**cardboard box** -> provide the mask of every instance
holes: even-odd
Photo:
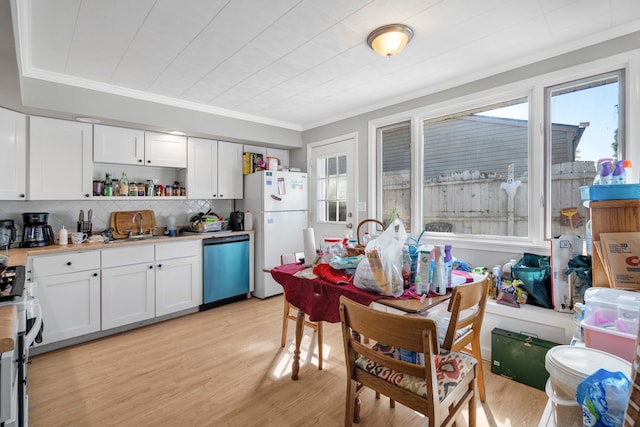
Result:
[[[519,333],[508,331],[495,327],[492,331],[492,344],[491,349],[492,357],[491,372],[544,391],[549,375],[545,368],[545,357],[548,350],[560,344]]]
[[[611,283],[614,288],[621,289],[637,290],[640,289],[640,232],[626,232],[622,233],[600,233],[600,239],[601,255]]]

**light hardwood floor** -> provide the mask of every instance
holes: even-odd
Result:
[[[282,296],[264,300],[252,299],[148,326],[114,336],[33,357],[28,369],[29,417],[30,426],[291,426],[343,426],[346,381],[340,324],[324,324],[324,370],[318,371],[313,338],[310,331],[306,331],[303,343],[302,363],[299,381],[290,380],[294,325],[289,328],[289,343],[283,350],[280,346]],[[478,404],[478,426],[537,426],[546,404],[546,396],[544,392],[492,374],[489,363],[485,361],[486,404]],[[362,395],[361,426],[424,426],[427,420],[399,404],[391,410],[386,397],[376,400],[371,390]]]

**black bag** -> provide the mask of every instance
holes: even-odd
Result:
[[[527,303],[546,308],[553,308],[551,301],[551,284],[550,257],[528,253],[524,253],[523,257],[512,267],[512,277],[523,282],[522,288],[528,293]]]

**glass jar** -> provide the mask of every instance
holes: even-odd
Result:
[[[324,238],[324,244],[323,248],[324,258],[327,263],[332,259],[337,256],[337,257],[341,257],[343,253],[341,242],[342,239],[338,238]]]

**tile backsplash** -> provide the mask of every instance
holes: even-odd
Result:
[[[123,199],[80,200],[76,201],[0,201],[0,220],[7,219],[13,219],[17,230],[17,241],[12,246],[16,246],[21,239],[23,231],[22,213],[31,212],[49,212],[48,223],[56,234],[63,224],[69,230],[76,230],[80,209],[84,210],[86,219],[88,210],[92,208],[93,216],[93,233],[98,233],[108,227],[112,211],[154,210],[156,218],[156,224],[160,227],[166,226],[166,218],[170,215],[175,215],[178,225],[187,225],[191,216],[199,212],[206,212],[210,209],[217,214],[226,218],[235,208],[234,200],[192,200],[188,199],[172,200],[165,200],[137,198]]]

